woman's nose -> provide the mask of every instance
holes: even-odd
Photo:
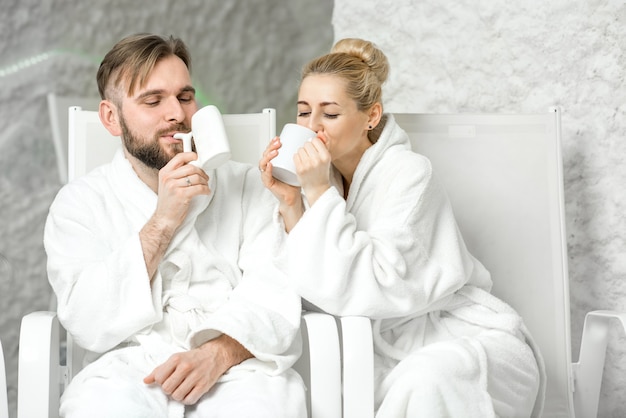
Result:
[[[317,116],[311,115],[311,116],[308,120],[308,128],[316,132],[317,133],[320,129],[321,131],[322,126],[321,122]]]

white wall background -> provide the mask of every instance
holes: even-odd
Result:
[[[15,416],[17,358],[19,323],[23,314],[48,308],[50,292],[45,273],[45,255],[42,244],[43,226],[48,207],[61,185],[58,177],[45,96],[48,92],[76,96],[97,96],[95,76],[101,58],[116,41],[128,34],[147,31],[165,35],[173,34],[184,39],[192,51],[193,67],[192,75],[202,104],[217,104],[223,112],[234,113],[260,111],[264,106],[277,108],[279,126],[295,119],[296,92],[301,65],[312,57],[327,51],[332,44],[333,32],[331,24],[333,0],[308,1],[302,0],[110,0],[92,1],[70,0],[1,0],[0,9],[0,154],[0,334],[7,364],[11,417]]]
[[[573,358],[577,360],[584,313],[593,309],[614,309],[626,313],[626,165],[623,161],[626,157],[626,6],[623,0],[551,1],[458,0],[445,2],[434,0],[336,0],[332,21],[336,38],[361,37],[373,41],[385,51],[391,63],[391,76],[384,90],[386,110],[392,112],[446,113],[464,112],[529,113],[547,111],[549,106],[556,105],[563,109],[562,124],[571,301]],[[602,390],[599,417],[626,417],[626,339],[616,326],[608,351]]]
[[[195,60],[193,76],[204,103],[215,103],[226,112],[247,112],[270,106],[278,108],[279,125],[293,118],[299,67],[307,60],[328,50],[334,39],[352,35],[372,39],[388,53],[393,71],[385,91],[386,110],[402,112],[538,112],[554,104],[563,108],[565,190],[571,282],[573,357],[577,358],[584,312],[604,308],[626,311],[625,252],[626,166],[621,162],[626,155],[626,93],[625,82],[626,9],[623,0],[552,1],[506,2],[502,0],[457,0],[448,2],[399,0],[337,0],[333,10],[333,1],[279,0],[151,0],[83,2],[79,0],[2,0],[0,7],[0,121],[4,131],[0,138],[0,333],[7,363],[12,418],[16,392],[17,344],[20,318],[26,313],[47,308],[50,294],[45,275],[45,255],[41,242],[43,225],[49,204],[60,186],[52,144],[45,97],[48,92],[70,95],[96,95],[95,73],[101,57],[115,41],[127,34],[140,31],[179,35],[188,42]],[[626,338],[616,335],[609,344],[600,411],[602,417],[626,416]]]

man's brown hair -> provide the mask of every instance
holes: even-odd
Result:
[[[191,72],[191,59],[188,49],[181,39],[170,36],[166,38],[157,35],[141,33],[126,37],[113,46],[101,62],[97,75],[97,81],[99,93],[102,99],[111,100],[119,104],[122,82],[125,81],[126,88],[125,95],[131,96],[137,86],[143,86],[148,76],[155,66],[161,59],[174,55],[180,58]]]

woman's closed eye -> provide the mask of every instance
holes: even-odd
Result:
[[[324,117],[330,119],[335,119],[340,115],[338,114],[334,114],[324,113]],[[312,112],[298,112],[297,117],[309,117],[311,113]]]

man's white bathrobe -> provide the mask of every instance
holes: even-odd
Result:
[[[387,122],[378,141],[365,152],[354,174],[348,197],[344,201],[341,178],[333,171],[335,184],[309,208],[287,237],[286,270],[303,298],[325,311],[337,315],[360,315],[372,318],[375,347],[376,405],[378,417],[516,417],[538,415],[542,409],[544,376],[542,360],[520,317],[507,305],[490,294],[491,280],[489,273],[467,250],[456,224],[449,201],[436,182],[428,159],[411,151],[408,136],[396,123],[392,115],[387,115]]]
[[[210,392],[201,399],[197,407],[187,408],[187,416],[201,415],[201,404],[208,404],[213,416],[299,416],[304,413],[304,387],[299,377],[291,368],[301,351],[299,328],[301,307],[299,297],[285,286],[284,276],[271,264],[275,231],[270,228],[274,197],[262,186],[257,170],[232,161],[209,173],[211,195],[194,197],[187,217],[173,239],[151,283],[147,273],[138,233],[156,209],[157,196],[138,178],[122,152],[118,151],[112,162],[63,187],[51,207],[45,230],[44,242],[48,257],[49,280],[57,296],[59,319],[77,343],[88,351],[88,365],[72,381],[62,400],[61,413],[70,416],[183,417],[184,405],[168,399],[157,385],[145,385],[141,380],[174,353],[196,347],[224,332],[238,341],[255,356],[231,369]]]

